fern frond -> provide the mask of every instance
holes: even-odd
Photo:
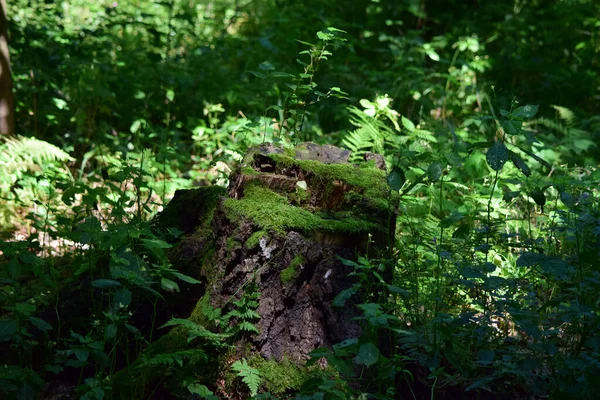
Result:
[[[34,138],[18,136],[12,137],[1,138],[4,143],[0,144],[0,167],[12,173],[25,171],[35,165],[42,166],[47,163],[74,161],[72,157],[61,149],[47,142]]]
[[[383,154],[386,142],[390,141],[394,134],[391,128],[386,125],[382,122],[372,117],[367,115],[356,107],[349,107],[350,117],[350,122],[358,128],[348,133],[342,142],[345,147],[352,151],[352,155],[350,161],[356,161],[363,158],[365,152],[373,152]]]
[[[142,359],[141,364],[137,367],[140,368],[145,366],[168,365],[172,365],[176,364],[182,367],[185,359],[194,361],[207,359],[207,355],[203,350],[199,349],[192,349],[173,353],[159,354],[155,355],[149,358]]]
[[[247,364],[247,361],[243,358],[239,360],[232,364],[232,369],[237,372],[237,376],[242,378],[242,382],[244,382],[248,387],[252,396],[256,395],[260,386],[261,380],[260,376],[260,372],[256,369]]]

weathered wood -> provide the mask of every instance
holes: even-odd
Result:
[[[348,163],[349,151],[330,146],[321,146],[306,142],[292,150],[267,144],[251,149],[231,177],[226,197],[218,197],[220,189],[205,188],[178,192],[174,199],[157,219],[157,226],[176,227],[185,232],[170,258],[173,265],[207,284],[201,289],[204,293],[190,319],[200,323],[206,322],[202,314],[207,304],[226,311],[253,286],[260,294],[258,310],[261,318],[255,324],[260,334],[247,337],[233,357],[257,358],[300,367],[311,351],[319,347],[328,347],[340,341],[360,336],[360,324],[351,318],[359,314],[350,301],[345,308],[333,308],[332,302],[336,295],[353,284],[350,268],[341,263],[340,258],[352,259],[368,250],[373,253],[386,251],[395,221],[395,208],[389,198],[383,159],[375,155],[367,156],[371,161],[356,165]],[[186,335],[183,329],[175,329],[149,350],[153,354],[187,348]]]

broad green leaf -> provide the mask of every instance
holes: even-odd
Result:
[[[48,331],[52,329],[52,327],[49,323],[44,320],[40,318],[34,317],[30,317],[29,319],[32,324],[41,331],[44,332]]]
[[[534,199],[535,203],[542,207],[542,211],[546,202],[546,198],[544,192],[538,188],[536,188],[531,191],[530,196]]]
[[[171,102],[173,101],[175,96],[175,92],[171,89],[168,89],[166,92],[166,98]]]
[[[126,288],[122,288],[116,291],[113,301],[116,305],[120,307],[123,306],[128,306],[131,302],[132,298],[132,294],[130,290]]]
[[[276,68],[270,63],[271,62],[265,61],[259,64],[259,68],[264,71],[272,71]]]
[[[538,264],[546,258],[543,254],[527,251],[529,252],[525,252],[517,259],[516,264],[517,267],[530,267],[534,266]]]
[[[112,323],[108,325],[107,325],[104,331],[104,337],[105,341],[109,341],[113,340],[116,336],[117,332],[117,325],[113,323]]]
[[[162,289],[167,291],[170,292],[179,292],[179,287],[177,283],[171,280],[166,278],[162,278],[161,281],[161,285]]]
[[[514,118],[521,119],[527,119],[531,118],[537,114],[539,107],[538,105],[526,105],[516,109],[511,112],[511,116]]]
[[[391,189],[391,190],[398,191],[402,188],[406,180],[404,172],[402,169],[396,166],[391,171],[387,178],[387,182]]]
[[[410,294],[410,292],[408,290],[401,288],[397,286],[392,285],[388,285],[388,290],[392,293],[400,294],[404,296],[409,296]]]
[[[403,116],[402,116],[401,120],[402,124],[407,130],[411,132],[415,130],[415,126],[413,122],[407,118]]]
[[[486,159],[488,164],[493,170],[497,171],[501,170],[504,165],[508,159],[509,155],[508,150],[504,144],[500,141],[496,141],[488,150],[486,154]]]
[[[437,181],[442,175],[443,170],[442,165],[442,164],[438,162],[435,162],[428,166],[427,172],[429,179],[433,182]]]
[[[519,155],[509,150],[509,155],[510,159],[513,163],[523,174],[527,176],[527,177],[531,175],[531,170]]]
[[[98,279],[91,282],[92,286],[96,288],[103,289],[117,287],[122,285],[119,281],[108,279]]]
[[[218,397],[205,386],[197,383],[192,383],[187,386],[188,391],[192,394],[194,394],[200,396],[200,398],[208,400],[218,400]]]
[[[511,202],[512,200],[520,195],[520,191],[510,191],[505,193],[504,192],[503,199],[506,202]]]
[[[12,336],[17,332],[17,322],[13,320],[3,319],[5,320],[0,320],[0,342],[3,342],[11,340]]]
[[[492,363],[495,357],[495,352],[491,350],[480,350],[478,353],[479,363],[482,365],[488,365]]]
[[[379,351],[377,347],[371,342],[367,342],[369,343],[362,344],[359,348],[358,354],[355,360],[357,364],[361,364],[369,367],[375,364],[379,357]]]

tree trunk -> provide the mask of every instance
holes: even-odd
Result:
[[[14,123],[14,112],[12,86],[12,78],[8,40],[7,15],[7,11],[6,0],[0,0],[0,134],[13,134],[15,130]]]

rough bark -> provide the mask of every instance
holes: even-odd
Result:
[[[300,367],[313,349],[330,346],[345,339],[359,337],[361,328],[353,318],[358,313],[350,301],[344,308],[333,308],[332,302],[336,295],[354,283],[349,275],[351,271],[339,258],[354,259],[361,253],[386,251],[395,221],[395,209],[390,200],[383,160],[380,156],[368,155],[369,161],[357,166],[348,163],[349,152],[332,146],[323,146],[307,143],[288,151],[268,144],[250,150],[241,164],[231,177],[227,195],[219,197],[221,191],[209,188],[178,192],[173,200],[156,221],[158,227],[177,227],[185,233],[171,255],[171,262],[183,272],[204,282],[202,297],[189,320],[205,325],[203,310],[207,304],[226,312],[253,286],[260,294],[258,312],[260,319],[254,323],[260,334],[247,336],[239,345],[235,357],[257,358]],[[187,347],[185,329],[175,329],[150,349],[150,354],[177,351]],[[129,382],[130,375],[125,371],[116,381]],[[215,370],[228,368],[215,365]]]
[[[7,14],[6,0],[0,0],[0,134],[12,134],[15,132],[14,119],[14,109],[12,87],[12,76],[8,43]]]

